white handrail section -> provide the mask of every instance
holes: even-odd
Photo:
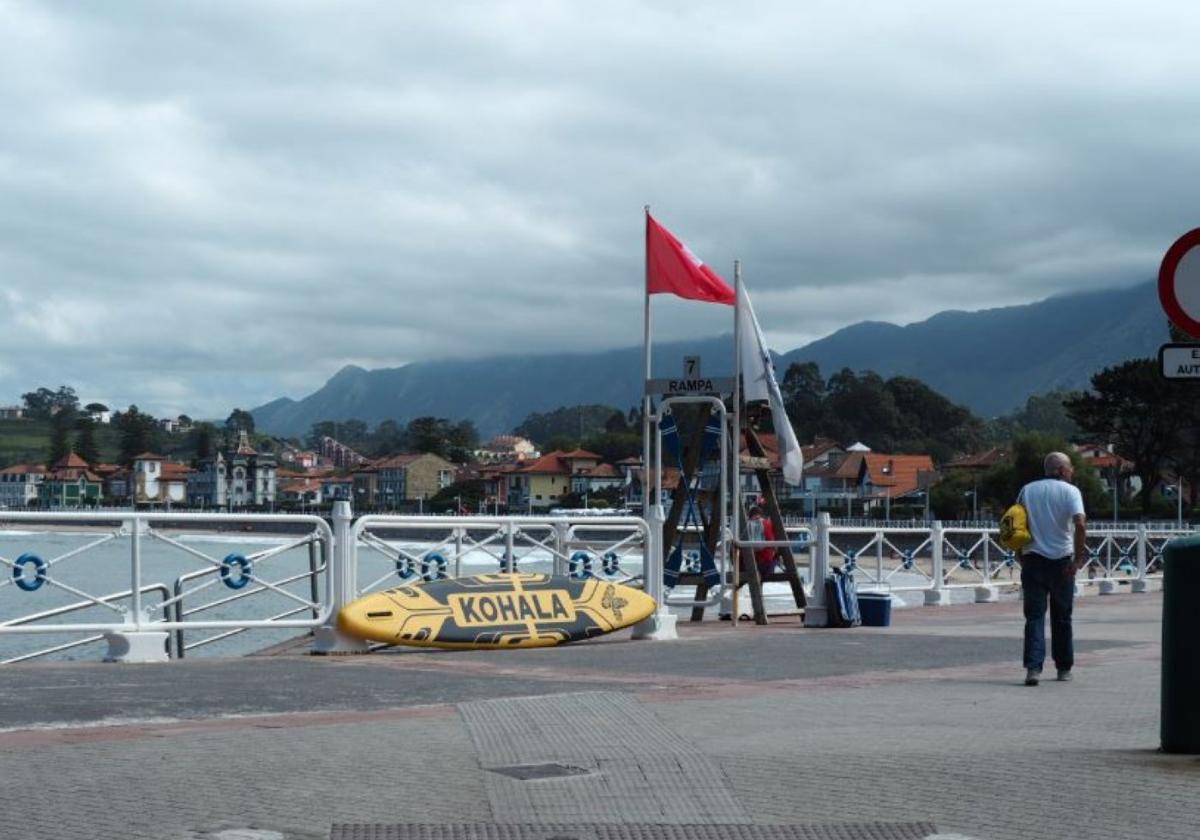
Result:
[[[0,590],[11,585],[32,593],[43,586],[73,594],[87,603],[113,613],[112,620],[71,623],[32,622],[19,624],[0,614],[0,634],[57,633],[89,633],[122,634],[197,629],[231,630],[250,629],[311,629],[325,624],[332,615],[332,564],[325,563],[323,595],[315,590],[309,598],[295,594],[265,574],[261,566],[292,548],[318,541],[326,546],[326,556],[332,556],[333,534],[328,524],[318,516],[283,514],[183,513],[122,511],[104,512],[4,512],[3,523],[51,526],[66,532],[71,527],[112,528],[95,539],[47,560],[26,553],[14,558],[0,553]],[[251,584],[297,605],[295,612],[310,612],[307,618],[269,617],[183,620],[177,611],[175,617],[153,617],[186,596],[223,580],[233,590]],[[96,595],[64,577],[62,564],[120,538],[130,542],[128,565],[130,605],[113,602],[108,595]],[[200,563],[199,576],[211,576],[210,581],[160,602],[143,607],[142,593],[162,582],[146,581],[141,544],[146,538],[155,540]],[[254,527],[256,536],[278,537],[284,543],[246,554],[215,557],[180,541],[177,534],[211,534],[214,526]]]
[[[646,521],[638,517],[552,516],[497,517],[481,516],[410,516],[374,514],[359,518],[350,530],[348,540],[353,549],[351,560],[355,567],[353,597],[391,585],[487,572],[518,571],[536,562],[547,571],[579,577],[598,577],[624,583],[644,582],[651,573],[662,574],[646,566],[658,566],[650,549],[651,533]],[[391,566],[381,574],[360,575],[365,569],[364,558],[373,554],[385,558]],[[467,568],[480,563],[496,565],[491,568]]]

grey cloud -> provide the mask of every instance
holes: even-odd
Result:
[[[698,254],[728,277],[739,257],[767,335],[781,351],[860,319],[912,321],[942,309],[1004,305],[1091,286],[1124,285],[1148,278],[1173,237],[1195,224],[1191,188],[1200,172],[1200,92],[1183,84],[1200,70],[1189,35],[1200,15],[1191,3],[1131,6],[1016,3],[984,9],[944,1],[904,10],[900,4],[554,3],[261,3],[36,5],[0,5],[0,404],[39,384],[73,383],[84,395],[158,411],[210,415],[309,390],[346,362],[383,367],[435,356],[610,347],[637,343],[641,336],[641,206],[646,202]],[[656,299],[656,335],[666,339],[728,330],[731,316],[719,308]]]

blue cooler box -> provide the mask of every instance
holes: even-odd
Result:
[[[890,625],[891,613],[891,593],[871,592],[859,592],[858,601],[863,626],[880,626],[885,627]]]

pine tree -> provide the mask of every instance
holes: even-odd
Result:
[[[55,415],[52,421],[50,447],[48,458],[48,465],[54,465],[71,453],[71,448],[68,425],[65,421],[65,416],[61,413]]]
[[[97,465],[101,459],[98,446],[95,439],[95,424],[88,415],[82,415],[76,425],[78,433],[75,446],[76,453],[91,466]]]

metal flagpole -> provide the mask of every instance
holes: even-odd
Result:
[[[735,317],[734,330],[735,356],[733,406],[733,444],[731,448],[733,452],[732,478],[733,486],[732,498],[733,502],[730,520],[732,533],[730,539],[733,546],[733,586],[731,624],[736,627],[739,611],[740,567],[741,553],[738,543],[740,539],[741,476],[740,471],[742,386],[741,381],[741,344],[740,327],[741,323],[740,310],[742,293],[741,288],[741,270],[740,261],[734,260],[735,298],[734,313]]]
[[[643,412],[643,515],[650,535],[644,550],[643,565],[644,590],[658,605],[656,614],[643,621],[634,631],[634,638],[664,640],[677,638],[673,618],[664,602],[662,562],[664,557],[662,546],[664,513],[661,501],[661,470],[656,470],[654,484],[656,491],[653,505],[651,505],[651,441],[652,437],[651,398],[646,389],[646,383],[651,377],[651,328],[649,247],[650,225],[649,205],[645,205],[644,341]]]

